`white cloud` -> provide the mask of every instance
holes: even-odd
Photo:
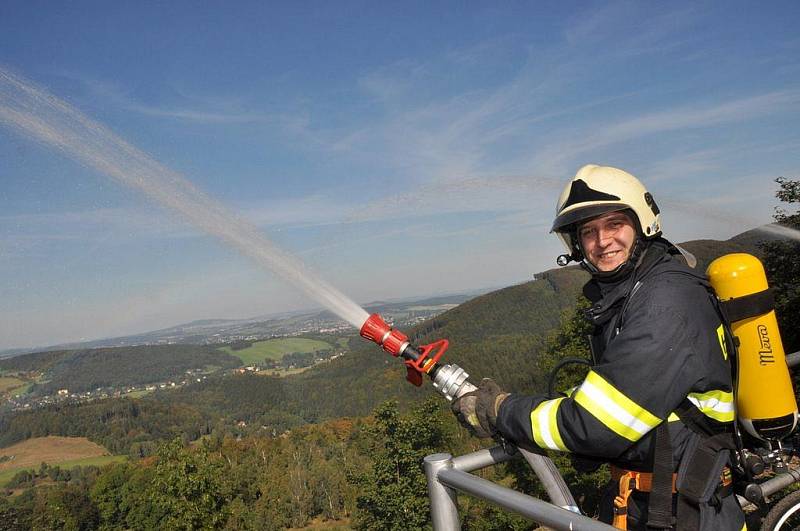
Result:
[[[616,59],[655,53],[663,54],[673,49],[686,47],[692,40],[687,35],[687,30],[702,23],[703,16],[695,5],[675,9],[673,5],[667,10],[663,10],[657,5],[644,6],[635,2],[618,2],[606,4],[596,9],[582,10],[566,24],[563,33],[566,46],[572,49],[589,49],[595,51],[593,55],[598,56],[597,51],[602,50],[603,60]]]
[[[61,77],[77,81],[93,95],[109,102],[116,108],[123,109],[148,116],[174,119],[202,124],[249,123],[279,123],[284,119],[280,116],[267,114],[249,109],[237,98],[208,97],[200,99],[183,91],[172,91],[184,104],[171,106],[147,104],[132,96],[129,91],[110,81],[91,78],[83,74],[59,70],[55,73]]]
[[[537,153],[535,158],[537,165],[549,168],[561,166],[565,161],[577,158],[579,155],[618,143],[659,133],[682,130],[709,128],[732,123],[743,122],[761,117],[800,110],[800,91],[794,90],[772,92],[710,104],[679,105],[614,121],[606,121],[601,125],[574,130],[559,135],[565,139],[546,146]]]

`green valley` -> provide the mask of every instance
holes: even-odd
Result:
[[[287,354],[300,353],[313,353],[333,349],[332,345],[326,342],[314,339],[294,337],[287,338],[278,338],[255,342],[249,347],[239,350],[235,350],[229,346],[218,349],[226,353],[239,358],[243,364],[247,365],[260,363],[269,360],[277,361]]]

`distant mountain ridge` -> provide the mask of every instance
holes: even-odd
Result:
[[[315,320],[345,323],[344,321],[325,310],[316,309],[276,313],[244,319],[212,319],[198,320],[165,328],[138,334],[80,342],[66,343],[42,347],[11,349],[0,351],[0,359],[19,355],[45,351],[119,347],[158,344],[201,344],[210,342],[211,338],[222,335],[264,335],[285,333],[293,321]],[[371,312],[380,312],[411,305],[427,305],[458,304],[489,290],[474,290],[467,292],[435,296],[413,297],[394,300],[370,302],[363,307]]]

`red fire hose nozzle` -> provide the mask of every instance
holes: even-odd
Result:
[[[382,347],[385,351],[396,357],[402,357],[407,367],[407,380],[417,386],[421,386],[423,373],[429,374],[449,345],[448,341],[444,339],[419,347],[411,345],[406,335],[386,324],[379,314],[374,313],[365,321],[360,330],[360,335]]]

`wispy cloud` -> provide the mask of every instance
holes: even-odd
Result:
[[[380,157],[381,182],[391,182],[394,174],[402,178],[404,191],[367,201],[362,198],[334,202],[324,195],[242,206],[243,216],[258,225],[277,228],[346,225],[400,217],[399,205],[423,215],[488,211],[516,211],[532,205],[550,205],[573,162],[604,147],[664,132],[714,127],[798,108],[799,91],[775,91],[710,105],[675,105],[606,120],[602,128],[581,120],[586,112],[638,96],[636,88],[621,94],[600,93],[594,98],[577,102],[559,101],[559,93],[585,76],[585,60],[572,59],[566,51],[573,46],[597,45],[596,39],[618,39],[618,11],[612,6],[575,20],[565,28],[565,43],[556,43],[548,50],[517,54],[517,63],[496,82],[477,89],[426,91],[426,86],[443,83],[443,74],[467,68],[472,73],[486,67],[491,56],[518,42],[514,39],[490,40],[421,60],[405,59],[360,76],[357,86],[373,100],[369,119],[331,128],[320,127],[312,118],[314,111],[297,103],[298,112],[282,123],[286,136],[300,138],[311,149],[325,148],[340,155],[367,159]],[[201,121],[244,121],[254,117],[234,112],[159,108],[142,104],[109,83],[81,79],[93,91],[141,114]],[[714,147],[683,155],[668,154],[650,163],[654,178],[672,179],[677,174],[720,170],[722,148]],[[117,217],[98,211],[71,222],[67,213],[64,226],[78,226],[78,222],[135,227],[146,233],[171,237],[189,233],[179,226],[165,226],[131,212],[119,212]],[[623,48],[647,55],[671,34],[667,29],[628,36]],[[678,27],[693,20],[685,11],[642,19],[644,25]]]
[[[634,2],[616,2],[593,9],[582,10],[565,25],[563,32],[566,47],[573,49],[602,49],[604,60],[624,58],[647,55],[655,53],[662,54],[689,46],[698,37],[689,37],[687,30],[701,23],[700,9],[694,5],[677,9],[670,8],[665,11],[654,5],[645,6]],[[676,38],[676,34],[684,37]]]
[[[174,238],[200,234],[177,219],[158,210],[146,206],[132,207],[101,208],[76,211],[37,213],[0,216],[0,224],[15,228],[6,232],[6,238],[15,238],[18,242],[38,240],[95,240],[100,233],[112,237],[121,237],[125,240],[143,237]]]
[[[557,179],[535,176],[503,176],[499,176],[455,179],[416,186],[401,194],[386,196],[376,201],[360,205],[358,209],[344,219],[348,222],[357,222],[400,217],[411,211],[417,216],[433,216],[446,213],[465,213],[485,211],[500,212],[527,209],[544,197],[549,203],[552,195],[564,185]]]
[[[731,123],[742,122],[759,117],[800,110],[800,90],[773,91],[773,92],[725,101],[714,105],[680,105],[653,112],[647,112],[628,118],[610,122],[578,132],[573,130],[569,135],[563,134],[564,140],[550,144],[538,152],[535,160],[540,165],[547,167],[557,167],[565,161],[603,147],[659,133],[683,130],[709,128]]]
[[[221,123],[241,123],[273,121],[270,117],[248,113],[224,113],[183,109],[148,106],[130,100],[122,106],[128,109],[143,114],[156,117],[172,118],[210,124]]]
[[[258,111],[251,111],[243,109],[244,105],[236,98],[211,98],[212,102],[207,98],[197,106],[197,98],[190,97],[183,93],[177,95],[186,103],[169,106],[147,104],[131,95],[129,91],[110,81],[91,78],[86,75],[60,70],[56,73],[62,77],[78,82],[94,96],[106,100],[116,108],[122,109],[148,116],[194,122],[200,124],[249,123],[276,123],[281,121],[282,117],[275,115],[268,115]]]
[[[565,28],[565,41],[515,57],[519,60],[491,83],[461,91],[457,85],[433,92],[430,87],[442,88],[442,73],[456,77],[461,68],[473,69],[472,74],[488,66],[485,60],[511,41],[492,41],[420,60],[405,59],[361,76],[359,86],[372,101],[369,120],[334,129],[315,128],[307,121],[299,130],[317,146],[357,158],[381,157],[378,165],[389,175],[375,177],[377,182],[392,183],[391,175],[399,175],[403,192],[390,185],[382,187],[388,193],[368,202],[362,198],[343,222],[356,223],[400,217],[403,209],[424,215],[489,211],[516,212],[528,207],[550,214],[553,198],[569,175],[581,162],[607,148],[665,133],[697,131],[732,124],[744,124],[770,116],[800,110],[800,91],[780,90],[732,95],[721,101],[705,94],[702,103],[684,94],[661,98],[657,107],[643,97],[648,87],[633,82],[625,92],[604,91],[602,83],[631,57],[661,56],[676,47],[690,48],[691,42],[674,37],[676,32],[700,23],[695,7],[653,15],[642,12],[635,16],[637,31],[621,36],[619,27],[633,23],[612,6],[576,20]],[[646,163],[652,182],[675,182],[676,176],[715,177],[728,172],[730,142],[722,135],[701,148],[678,155],[667,148]],[[613,53],[602,55],[601,64],[592,64],[586,55],[574,56],[569,51],[576,47],[596,47],[614,41]],[[574,86],[600,84],[601,89],[590,97],[572,98]],[[602,123],[591,118],[603,115]]]

